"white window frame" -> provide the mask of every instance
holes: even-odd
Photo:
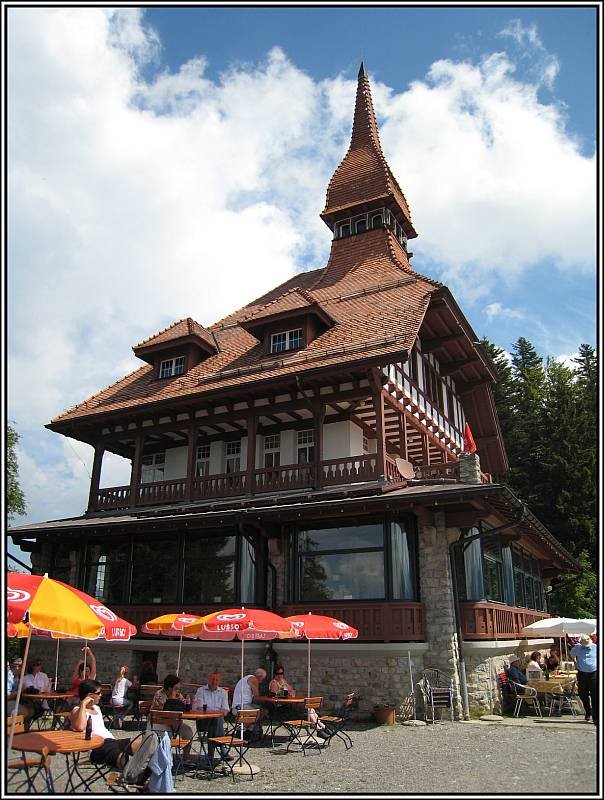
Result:
[[[289,350],[296,349],[303,346],[303,332],[302,327],[285,331],[280,331],[271,335],[270,348],[270,353],[276,353],[285,352]],[[284,346],[277,346],[278,341],[279,345],[283,344]]]
[[[209,474],[210,456],[210,444],[205,444],[201,445],[198,445],[196,451],[196,460],[195,473],[197,477],[207,476]]]
[[[263,446],[264,452],[264,468],[280,467],[280,454],[281,440],[280,433],[275,434],[269,434],[264,436]]]
[[[141,462],[141,483],[152,483],[164,480],[165,468],[165,450],[154,454],[150,454],[142,457]]]
[[[160,361],[159,374],[159,378],[166,378],[180,375],[185,373],[185,356],[179,356]]]
[[[241,440],[237,440],[235,441],[225,442],[225,473],[240,472],[241,470]]]
[[[297,463],[302,464],[313,463],[314,459],[314,449],[315,445],[314,438],[314,429],[306,429],[297,432],[297,438],[296,442],[297,446]],[[304,460],[301,460],[301,454],[304,453]],[[309,455],[312,448],[312,459]]]

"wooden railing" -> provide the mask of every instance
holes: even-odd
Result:
[[[306,488],[313,485],[314,473],[314,465],[307,463],[259,469],[255,471],[255,482],[254,491],[258,493],[276,491],[282,491],[290,489]]]
[[[186,498],[186,478],[173,480],[140,484],[137,495],[138,499],[137,504],[142,506],[155,504],[176,502],[181,501]]]
[[[549,613],[540,611],[508,606],[504,604],[484,602],[461,602],[462,632],[464,640],[478,640],[509,639],[520,638],[520,631],[526,626],[536,621],[550,617]]]
[[[298,603],[283,605],[277,609],[277,613],[286,616],[308,612],[337,618],[357,628],[359,632],[358,641],[422,641],[424,637],[424,607],[422,603],[397,601],[387,602],[336,601],[332,602],[325,601],[321,603]]]
[[[426,465],[419,465],[415,467],[416,479],[421,480],[450,479],[459,480],[460,475],[459,462],[455,461]]]
[[[374,454],[365,454],[367,455],[355,456],[347,458],[326,460],[321,462],[322,473],[321,480],[323,486],[347,484],[375,480],[376,476],[377,456]]]
[[[110,488],[100,489],[97,493],[95,508],[96,510],[111,509],[118,509],[130,507],[130,485]]]
[[[241,495],[246,492],[246,472],[233,472],[224,474],[212,475],[195,478],[192,484],[192,500],[209,498]]]

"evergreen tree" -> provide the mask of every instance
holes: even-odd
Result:
[[[481,343],[485,351],[497,373],[497,380],[493,387],[494,398],[501,429],[506,449],[513,435],[514,421],[514,411],[512,403],[513,385],[513,378],[510,360],[506,352],[492,343],[484,336]]]
[[[19,481],[18,462],[16,452],[16,448],[19,438],[19,436],[14,427],[9,423],[7,427],[6,481],[6,500],[7,512],[9,521],[12,521],[15,515],[23,515],[26,511],[25,497],[20,487]]]
[[[589,555],[583,550],[576,556],[583,569],[579,575],[567,573],[552,581],[553,590],[549,597],[548,605],[550,613],[571,618],[597,618],[597,578],[590,561]]]

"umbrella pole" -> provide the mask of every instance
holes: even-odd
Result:
[[[241,685],[240,692],[241,706],[241,710],[244,710],[245,703],[244,702],[244,689],[243,685],[244,671],[244,640],[245,639],[241,638]],[[240,728],[240,738],[243,739],[243,723],[241,723]],[[242,763],[240,756],[240,767]]]
[[[12,722],[8,746],[8,750],[12,749],[13,736],[20,702],[25,671],[28,661],[29,647],[30,647],[32,631],[30,626],[28,634],[24,655],[22,667],[20,674],[19,683],[12,716]]]
[[[86,666],[87,650],[85,649],[87,645],[87,640],[85,639],[84,655],[83,664],[83,676],[85,679],[86,670]]]
[[[408,651],[408,657],[409,671],[411,686],[411,691],[413,703],[413,717],[416,721],[416,704],[414,686],[411,657],[410,651]]]
[[[177,667],[176,674],[179,675],[180,664],[181,656],[182,642],[183,636],[183,632],[181,631],[178,654]]]
[[[54,688],[55,692],[57,691],[58,675],[59,648],[60,643],[60,639],[57,639],[56,655],[55,664],[55,671]]]
[[[310,697],[311,687],[311,645],[310,638],[307,637],[308,646],[307,651],[307,658],[308,662],[307,667],[308,667],[307,671],[308,679],[307,684],[308,682],[307,690],[308,688],[308,697]]]

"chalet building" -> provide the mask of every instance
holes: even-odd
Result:
[[[33,568],[82,588],[140,627],[144,621],[171,610],[201,613],[241,604],[267,607],[285,615],[309,611],[340,617],[360,630],[357,641],[313,645],[313,691],[329,698],[354,689],[361,693],[361,710],[408,695],[410,663],[416,680],[426,665],[449,669],[464,696],[463,657],[469,706],[487,706],[494,673],[512,652],[528,652],[540,643],[519,638],[523,626],[547,615],[548,581],[558,573],[580,571],[577,562],[509,489],[491,477],[505,474],[508,464],[491,388],[498,376],[449,288],[412,268],[410,243],[417,235],[405,197],[382,152],[367,75],[360,67],[350,147],[330,180],[321,217],[334,234],[327,266],[299,274],[208,328],[187,317],[132,347],[141,367],[51,421],[47,428],[91,445],[95,454],[87,508],[81,517],[11,528],[12,539],[31,554]],[[118,663],[136,665],[144,655],[157,658],[160,675],[174,668],[177,640],[138,636],[126,645],[98,645],[101,678],[109,679]],[[238,643],[184,642],[181,674],[195,682],[217,665],[234,680],[238,672]],[[306,686],[306,644],[281,642],[273,645],[299,688]],[[129,484],[107,487],[101,480],[104,454],[115,453],[132,461]],[[248,667],[264,657],[265,645],[248,646]],[[478,452],[463,452],[466,422],[473,433]],[[34,645],[39,653],[52,646],[41,641]],[[75,656],[64,661],[68,673]]]

